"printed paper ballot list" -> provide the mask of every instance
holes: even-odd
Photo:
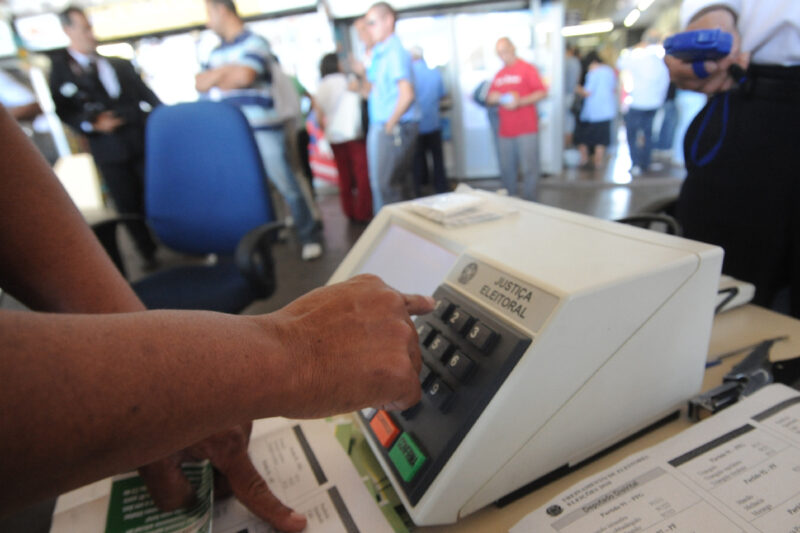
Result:
[[[769,533],[800,533],[800,392],[782,385],[770,385],[747,399],[656,446],[630,457],[559,496],[518,523],[510,532],[607,533],[750,532]]]

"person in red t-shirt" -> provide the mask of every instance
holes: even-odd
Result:
[[[499,105],[499,150],[501,177],[504,186],[511,195],[517,195],[517,180],[520,173],[523,177],[523,197],[532,201],[539,176],[538,134],[538,119],[536,103],[547,96],[547,91],[535,67],[517,57],[514,45],[508,38],[504,37],[497,41],[496,48],[497,53],[506,66],[495,75],[486,102],[491,105]]]

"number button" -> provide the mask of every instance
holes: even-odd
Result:
[[[457,351],[450,358],[447,364],[448,370],[460,381],[464,381],[470,374],[476,364],[471,359],[462,353]]]
[[[436,300],[435,305],[433,312],[433,315],[443,320],[445,320],[454,306],[449,300],[443,298]]]
[[[456,333],[461,334],[465,331],[473,319],[469,314],[458,308],[456,308],[450,315],[447,321],[450,326]]]
[[[443,411],[446,409],[453,394],[453,390],[439,378],[435,378],[425,391],[426,396],[429,398],[433,405]]]
[[[497,335],[494,331],[478,320],[472,327],[467,335],[467,340],[477,348],[486,354],[490,352],[494,345]]]
[[[441,361],[447,356],[453,347],[452,343],[440,335],[436,335],[431,342],[428,348],[430,350],[431,354]]]
[[[421,323],[416,325],[419,341],[423,346],[428,346],[431,340],[434,330],[432,326],[426,322]]]

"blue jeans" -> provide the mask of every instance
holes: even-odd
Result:
[[[397,125],[393,134],[386,134],[383,123],[371,123],[367,137],[368,162],[373,202],[373,211],[376,215],[384,205],[411,199],[413,195],[412,186],[413,178],[411,174],[418,133],[418,122],[404,122]]]
[[[667,100],[663,107],[663,119],[657,142],[655,144],[655,149],[666,150],[672,150],[675,139],[675,134],[678,122],[678,112],[675,100]]]
[[[258,130],[253,132],[261,155],[268,179],[272,182],[286,201],[292,216],[297,237],[301,245],[320,241],[316,233],[314,220],[296,178],[291,169],[287,156],[285,138],[283,128],[268,130]]]
[[[625,121],[627,133],[627,139],[633,166],[639,167],[642,171],[646,171],[649,167],[651,159],[653,122],[657,110],[639,110],[631,108],[625,116]],[[640,144],[639,137],[641,133],[643,140]]]

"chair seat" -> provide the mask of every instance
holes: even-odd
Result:
[[[157,272],[140,281],[133,283],[134,290],[148,309],[167,309],[208,310],[229,313],[239,313],[254,300],[263,297],[240,273],[233,260],[221,258],[218,263],[211,265],[192,265],[172,268],[161,272]]]

